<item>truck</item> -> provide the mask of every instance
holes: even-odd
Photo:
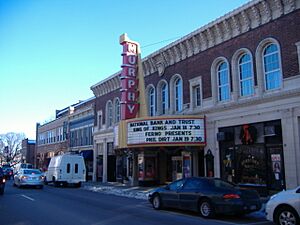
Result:
[[[82,183],[86,181],[86,169],[83,156],[72,154],[62,154],[64,155],[60,155],[52,157],[49,164],[47,171],[45,172],[45,176],[44,180],[45,184],[52,183],[56,186],[65,186],[70,184],[75,186],[80,187]]]

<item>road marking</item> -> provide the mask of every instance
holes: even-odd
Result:
[[[29,200],[34,201],[36,200],[32,198],[25,195],[20,195],[23,197]]]

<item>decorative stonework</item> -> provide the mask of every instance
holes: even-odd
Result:
[[[252,0],[252,1],[225,15],[191,33],[144,58],[142,61],[145,76],[158,72],[158,74],[162,75],[165,68],[201,52],[216,45],[242,34],[248,31],[273,20],[283,15],[294,11],[300,7],[300,0]],[[98,91],[95,85],[90,89],[97,91],[98,94],[102,94],[108,92],[116,86],[115,84],[111,86],[103,85],[108,81],[106,80],[98,84],[102,87]],[[117,73],[109,78],[113,80],[113,76],[118,76]],[[158,57],[161,60],[157,60]]]

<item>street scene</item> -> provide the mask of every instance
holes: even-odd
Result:
[[[19,189],[13,186],[11,180],[7,183],[5,196],[1,197],[0,201],[1,219],[1,224],[12,225],[16,224],[31,225],[75,224],[103,225],[134,224],[138,225],[141,224],[205,224],[254,224],[262,224],[269,225],[273,224],[264,219],[260,213],[243,216],[225,216],[215,219],[203,219],[196,213],[182,211],[171,209],[160,210],[158,211],[153,209],[150,203],[146,200],[144,196],[136,193],[136,191],[122,190],[119,188],[106,186],[106,192],[97,191],[97,185],[88,184],[80,189],[72,187],[59,188],[51,185],[45,186],[43,190],[32,188],[23,188]]]
[[[116,0],[0,0],[0,225],[71,225],[147,224],[300,225],[300,0],[196,0],[153,0],[149,1],[133,0],[122,1]]]

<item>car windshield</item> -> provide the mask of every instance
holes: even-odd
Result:
[[[37,170],[24,170],[24,174],[28,175],[32,174],[33,175],[37,174],[37,175],[41,174],[41,171]]]

